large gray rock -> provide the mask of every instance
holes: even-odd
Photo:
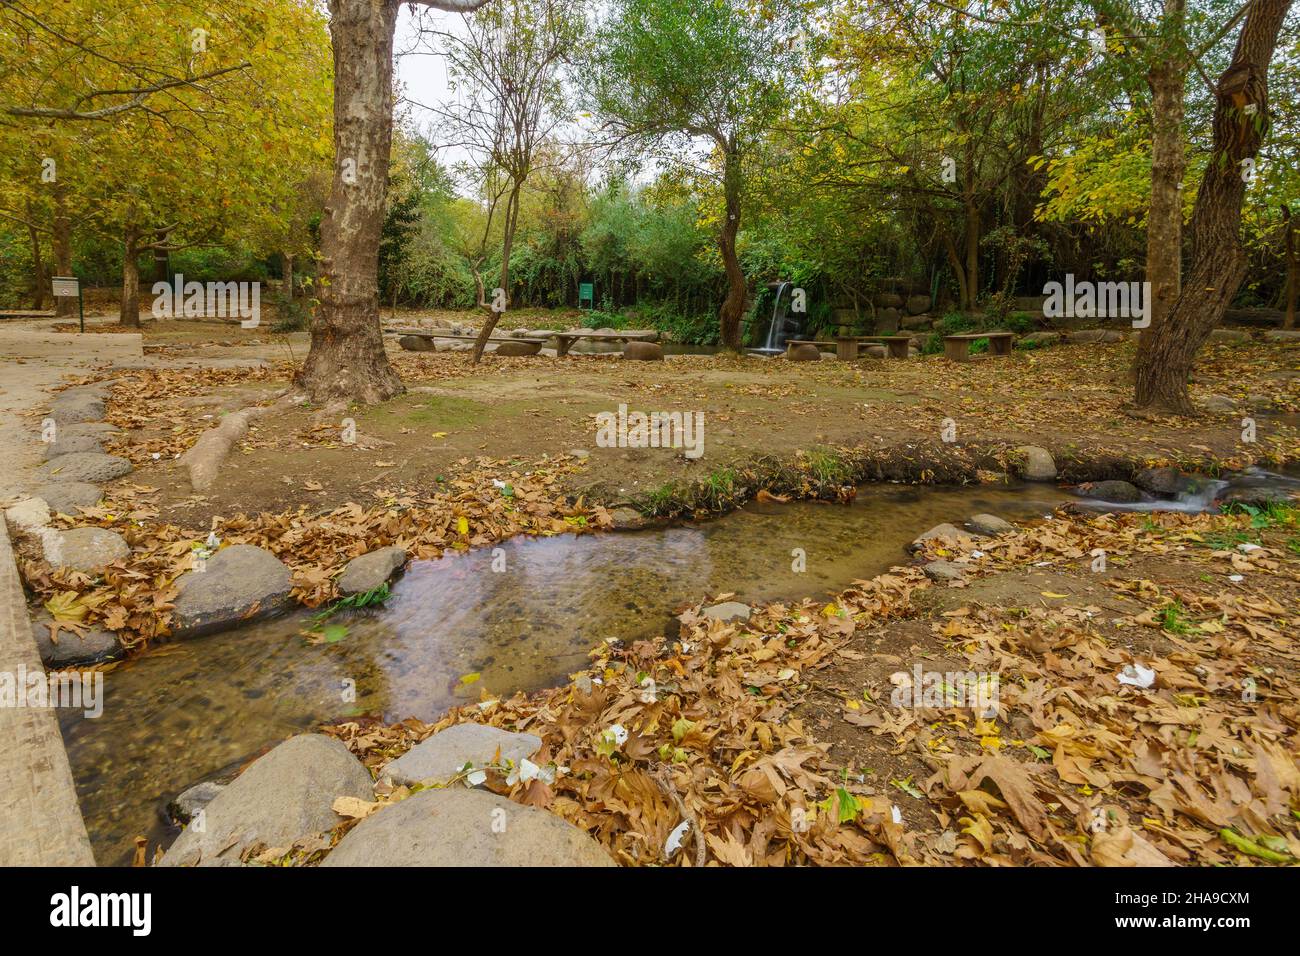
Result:
[[[434,339],[422,336],[406,335],[398,337],[398,344],[403,350],[416,351],[436,351],[436,344]]]
[[[1086,498],[1116,503],[1133,503],[1142,500],[1142,494],[1139,488],[1129,482],[1118,480],[1103,480],[1103,481],[1080,484],[1075,490],[1079,495]]]
[[[1300,330],[1271,330],[1264,333],[1264,340],[1277,343],[1295,343],[1300,342]]]
[[[32,622],[32,632],[42,660],[51,669],[100,663],[117,658],[122,649],[119,639],[113,632],[97,628],[87,628],[82,635],[66,627],[60,627],[55,638],[51,635],[51,617],[43,612]]]
[[[130,548],[125,539],[117,532],[97,527],[84,527],[52,532],[44,538],[45,558],[52,566],[70,568],[74,570],[89,573],[95,572],[114,562],[129,557]]]
[[[516,341],[505,341],[498,344],[494,354],[503,357],[530,357],[538,354],[542,346],[542,342]]]
[[[963,547],[971,545],[973,541],[969,534],[950,523],[942,523],[935,526],[916,538],[907,546],[909,551],[916,552],[922,550],[929,541],[936,539],[945,539]]]
[[[905,303],[905,308],[908,313],[912,315],[918,315],[927,312],[930,308],[932,303],[931,299],[928,295],[916,294],[908,297]]]
[[[69,394],[65,393],[56,398],[50,405],[49,417],[53,418],[58,424],[99,421],[103,419],[106,411],[103,399],[92,394]]]
[[[628,360],[655,361],[663,361],[664,355],[662,346],[656,343],[640,341],[628,341],[623,349],[623,359]]]
[[[748,622],[752,613],[751,607],[743,603],[732,601],[727,601],[703,609],[702,613],[704,617],[728,623],[735,621]]]
[[[1014,530],[1014,526],[1000,517],[987,513],[975,514],[966,521],[967,525],[978,534],[989,535],[997,535]]]
[[[57,424],[57,437],[60,441],[64,438],[89,436],[96,437],[122,432],[122,429],[107,422],[79,422],[81,423]]]
[[[1171,466],[1142,468],[1134,475],[1133,484],[1142,489],[1156,494],[1167,495],[1175,495],[1186,489],[1190,483],[1189,479],[1181,473],[1177,467]]]
[[[786,358],[790,361],[800,362],[809,361],[820,361],[822,356],[818,347],[811,344],[799,344],[801,345],[790,346],[787,351]]]
[[[1070,344],[1098,344],[1124,341],[1127,337],[1125,332],[1113,329],[1083,329],[1065,333],[1066,341]]]
[[[937,560],[926,563],[923,567],[923,571],[927,578],[937,583],[948,583],[962,579],[965,571],[965,567],[945,560]]]
[[[257,842],[270,847],[289,847],[296,840],[326,831],[343,821],[331,808],[336,798],[343,796],[372,801],[374,788],[369,773],[341,742],[321,734],[304,734],[285,741],[255,762],[208,803],[202,815],[202,833],[193,822],[163,855],[161,866],[238,866],[242,852]]]
[[[1211,332],[1209,338],[1211,342],[1219,343],[1238,344],[1249,342],[1251,338],[1249,332],[1241,329],[1215,328]]]
[[[1037,446],[1022,446],[1016,449],[1016,453],[1023,459],[1023,465],[1022,476],[1028,481],[1054,481],[1057,475],[1057,469],[1053,458],[1047,450]]]
[[[166,808],[168,816],[175,822],[182,825],[188,823],[199,811],[205,809],[226,787],[214,781],[205,781],[188,788],[170,801]]]
[[[47,502],[39,497],[29,497],[4,510],[4,518],[24,534],[28,535],[43,536],[51,521],[51,514]]]
[[[60,433],[56,439],[45,444],[44,457],[47,461],[66,454],[75,453],[103,453],[102,445],[96,437],[87,435],[65,435]]]
[[[363,593],[375,590],[385,583],[405,564],[408,555],[404,548],[397,546],[387,546],[357,557],[348,562],[340,576],[337,583],[340,594],[347,595]]]
[[[1052,331],[1036,331],[1028,334],[1022,337],[1021,341],[1035,347],[1055,345],[1061,342],[1062,336],[1060,332]]]
[[[378,776],[399,786],[425,782],[446,783],[469,764],[476,769],[482,769],[493,763],[498,754],[500,762],[509,760],[515,765],[536,753],[542,745],[541,738],[531,734],[510,732],[489,725],[465,723],[451,726],[431,736],[385,766]]]
[[[613,530],[635,530],[643,527],[647,524],[647,520],[637,509],[627,506],[614,507],[610,512],[610,516],[613,522]]]
[[[1200,401],[1207,412],[1215,414],[1230,414],[1236,412],[1239,403],[1231,397],[1220,394],[1208,394]]]
[[[34,487],[32,494],[44,500],[52,511],[75,516],[80,508],[91,508],[101,500],[102,493],[99,487],[88,482],[69,481],[47,483]]]
[[[291,575],[289,569],[269,551],[250,545],[235,545],[220,550],[206,561],[204,569],[186,572],[178,581],[178,594],[175,601],[172,631],[175,636],[195,636],[229,628],[273,614],[289,602]]]
[[[898,308],[883,308],[877,315],[874,331],[878,334],[893,334],[897,332],[900,326],[901,314]]]
[[[1272,505],[1289,505],[1295,503],[1290,495],[1281,488],[1262,487],[1237,487],[1224,489],[1216,498],[1216,504],[1221,506],[1240,505],[1256,508],[1266,508]]]
[[[132,472],[132,464],[124,458],[106,454],[90,452],[75,452],[66,454],[45,463],[37,470],[37,476],[44,481],[58,482],[69,481],[99,483],[110,481]]]
[[[586,833],[550,812],[516,803],[487,791],[456,788],[423,791],[371,814],[346,835],[320,865],[327,867],[410,866],[484,867],[507,866],[552,867],[611,867],[616,864],[606,851]]]

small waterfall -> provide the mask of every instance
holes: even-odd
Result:
[[[781,330],[780,305],[782,295],[789,286],[790,282],[782,282],[778,287],[774,302],[772,318],[770,322],[768,334],[764,349],[770,351],[780,351],[780,345],[779,339]]]
[[[787,281],[782,281],[777,285],[773,308],[768,330],[762,346],[749,349],[750,352],[769,355],[778,354],[784,351],[787,339],[798,332],[798,322],[791,320],[788,311],[790,296],[787,291],[793,285]],[[786,307],[784,311],[782,305],[783,295],[786,301]]]

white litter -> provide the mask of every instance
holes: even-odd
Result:
[[[1128,664],[1122,669],[1118,676],[1118,682],[1144,689],[1151,687],[1155,679],[1155,671],[1140,664]]]
[[[690,820],[683,820],[669,835],[665,843],[664,852],[665,857],[670,857],[680,848],[685,835],[688,831],[690,826]]]

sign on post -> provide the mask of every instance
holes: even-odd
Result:
[[[580,283],[579,288],[579,297],[578,307],[582,309],[585,301],[588,308],[594,308],[594,283]]]
[[[52,278],[53,290],[53,297],[58,298],[78,298],[80,332],[84,332],[84,304],[80,288],[79,279],[75,277],[64,277],[56,276]]]

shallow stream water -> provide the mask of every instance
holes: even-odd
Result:
[[[513,539],[499,545],[495,572],[493,548],[414,563],[394,586],[385,607],[337,615],[347,632],[331,643],[310,643],[302,634],[309,616],[297,613],[222,634],[161,646],[105,675],[104,713],[96,720],[62,710],[61,722],[86,823],[100,865],[128,864],[138,835],[170,842],[160,811],[170,797],[198,781],[230,769],[292,734],[349,714],[380,713],[391,720],[412,716],[428,720],[458,702],[554,686],[587,664],[589,650],[608,638],[630,640],[663,633],[680,607],[729,590],[747,603],[821,596],[907,560],[905,545],[937,522],[959,523],[981,511],[1013,519],[1046,513],[1072,496],[1051,485],[941,489],[879,485],[862,488],[852,505],[805,502],[750,505],[715,521],[633,532]],[[806,572],[793,570],[795,548],[806,553]],[[471,673],[482,676],[467,685],[460,680]]]

